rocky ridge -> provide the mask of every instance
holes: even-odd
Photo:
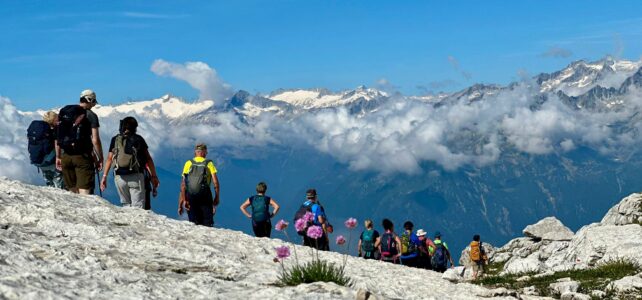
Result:
[[[599,223],[594,223],[583,227],[575,233],[554,217],[547,217],[534,224],[527,226],[523,231],[524,236],[511,240],[505,245],[496,249],[486,243],[486,248],[491,264],[503,266],[499,274],[506,276],[525,275],[516,280],[525,281],[532,277],[550,276],[557,272],[588,269],[618,261],[627,261],[642,267],[642,194],[635,193],[627,197],[610,209]],[[626,298],[631,295],[642,295],[642,273],[633,276],[629,276],[610,282],[606,287],[606,291],[593,291],[592,297],[603,298],[609,292]],[[550,285],[551,293],[560,295],[561,299],[590,299],[589,295],[577,293],[579,283],[566,277]],[[462,266],[443,274],[444,278],[455,282],[470,280],[472,276],[470,269]],[[463,249],[460,264],[469,265],[468,255],[469,249]]]

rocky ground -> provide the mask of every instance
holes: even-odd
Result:
[[[521,286],[536,282],[540,284],[547,278],[553,281],[545,293],[563,299],[589,299],[593,298],[642,299],[642,233],[642,194],[632,194],[610,209],[600,222],[582,227],[576,234],[554,217],[545,218],[535,224],[527,226],[523,231],[524,236],[513,240],[497,249],[486,243],[485,248],[490,257],[492,273],[497,273],[492,280],[484,280],[480,282],[498,282],[493,286]],[[472,276],[470,268],[459,267],[444,274],[444,278],[455,282],[468,281]],[[543,294],[533,286],[527,286],[518,290],[521,294]],[[464,265],[469,264],[468,249],[464,249],[460,263]],[[590,291],[573,277],[581,278],[592,287],[600,287]],[[630,275],[619,278],[611,278],[626,273],[626,268],[631,268]],[[584,290],[587,294],[578,293],[579,290]],[[599,271],[592,275],[591,270]],[[561,278],[561,274],[570,276]],[[594,280],[591,276],[595,276],[599,280]]]
[[[137,209],[115,207],[98,196],[80,196],[56,189],[32,186],[0,178],[0,299],[277,299],[517,299],[518,293],[503,288],[491,289],[468,283],[453,283],[442,278],[439,273],[350,257],[347,261],[347,272],[355,281],[355,285],[349,288],[327,283],[304,284],[294,287],[280,287],[276,285],[280,264],[274,263],[275,247],[286,244],[282,240],[251,237],[240,232],[223,229],[205,228]],[[340,264],[344,257],[337,253],[322,253],[320,258]],[[298,256],[307,262],[311,257],[309,248],[297,247]],[[292,257],[286,260],[286,265],[291,265],[294,261]]]

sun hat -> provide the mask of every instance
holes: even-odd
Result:
[[[424,236],[428,233],[422,229],[418,229],[416,234],[418,237],[420,236]]]

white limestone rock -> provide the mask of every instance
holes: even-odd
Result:
[[[637,194],[632,194],[625,198],[620,202],[609,210],[602,220],[600,224],[607,225],[622,225],[635,224],[642,225],[642,194],[635,193]]]
[[[535,273],[542,272],[544,265],[539,259],[537,253],[536,253],[524,258],[518,257],[514,257],[505,264],[504,269],[500,274],[519,274],[535,272]]]
[[[569,292],[562,294],[560,298],[562,300],[591,300],[591,296],[585,294],[574,292]]]
[[[547,217],[534,224],[528,226],[523,230],[523,234],[528,237],[538,240],[542,240],[563,241],[571,240],[574,234],[570,229],[562,224],[557,218],[553,217]]]
[[[553,294],[563,295],[567,293],[576,293],[579,288],[579,283],[576,281],[574,281],[569,278],[564,278],[560,279],[556,282],[549,285],[549,288]]]
[[[639,292],[642,296],[642,273],[632,276],[628,276],[618,280],[612,282],[608,285],[607,289],[613,290],[619,293],[624,293]]]
[[[556,271],[572,269],[582,269],[622,259],[642,263],[642,226],[633,224],[627,225],[607,225],[594,224],[581,228],[568,246],[564,251],[553,253],[546,262],[546,266]]]

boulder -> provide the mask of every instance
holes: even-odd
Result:
[[[629,293],[634,292],[638,293],[638,292],[642,294],[642,273],[632,276],[628,276],[610,283],[607,288],[615,291],[619,293]]]
[[[562,294],[560,298],[562,300],[590,300],[592,299],[591,296],[585,294],[574,292],[568,292],[563,294]]]
[[[523,230],[523,234],[528,237],[538,240],[567,241],[571,240],[574,234],[569,228],[562,224],[559,220],[554,217],[547,217],[534,224],[528,226]]]
[[[549,285],[549,288],[553,294],[563,295],[567,293],[576,293],[579,288],[579,283],[576,281],[574,281],[569,278],[564,278],[560,279],[556,282]]]
[[[592,290],[591,292],[591,296],[595,298],[601,299],[606,298],[607,294],[606,292],[599,290]]]
[[[505,264],[504,269],[500,274],[519,274],[535,272],[536,273],[543,271],[544,264],[538,259],[538,255],[536,253],[525,258],[518,257],[514,257]]]
[[[609,210],[602,220],[600,224],[607,225],[622,225],[635,224],[642,225],[642,194],[636,194],[632,194],[625,198],[620,202]]]
[[[593,224],[585,227],[581,228],[565,250],[554,253],[547,259],[545,263],[547,267],[555,271],[559,271],[571,269],[582,269],[592,267],[600,264],[623,259],[642,263],[642,226],[633,224],[625,225],[609,225]]]

